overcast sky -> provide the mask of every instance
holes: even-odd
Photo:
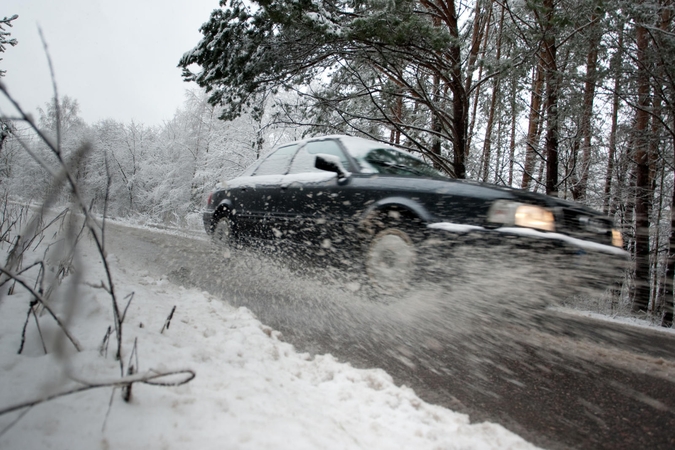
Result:
[[[52,89],[48,66],[38,32],[38,24],[45,35],[54,67],[60,96],[68,95],[79,102],[82,119],[91,124],[108,117],[125,122],[133,120],[148,125],[156,125],[171,117],[183,101],[185,89],[197,87],[182,81],[180,69],[176,67],[182,54],[195,46],[200,38],[199,28],[209,17],[212,10],[218,7],[218,0],[1,0],[0,5],[0,17],[19,15],[9,30],[18,43],[16,47],[9,47],[1,54],[0,69],[8,71],[2,80],[23,108],[33,113],[52,98]],[[2,98],[0,108],[5,115],[13,113]]]

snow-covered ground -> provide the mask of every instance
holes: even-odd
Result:
[[[410,388],[396,386],[389,375],[381,370],[361,370],[335,360],[331,355],[312,356],[296,352],[278,333],[258,321],[248,309],[231,307],[226,301],[201,291],[175,286],[163,278],[125,270],[124,264],[108,249],[118,298],[133,294],[124,327],[124,361],[129,359],[136,339],[139,372],[190,369],[197,374],[191,382],[174,388],[135,383],[130,403],[123,402],[119,389],[104,387],[62,397],[32,407],[0,416],[0,449],[127,449],[131,448],[332,449],[526,449],[535,447],[499,425],[490,423],[471,424],[468,416],[423,402]],[[38,318],[48,351],[45,355],[34,319],[28,321],[24,353],[17,354],[31,296],[19,287],[13,295],[4,295],[0,302],[0,409],[81,386],[78,380],[93,383],[119,377],[119,365],[113,358],[115,347],[114,332],[105,356],[99,352],[106,331],[113,323],[110,296],[99,285],[105,279],[102,264],[89,239],[85,239],[74,272],[52,298],[52,305],[84,349],[79,353],[63,338],[47,313]],[[159,333],[174,305],[175,311],[168,330]],[[46,241],[25,262],[42,256]],[[3,263],[8,249],[6,243],[0,252]]]

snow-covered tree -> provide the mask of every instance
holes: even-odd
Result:
[[[5,17],[0,20],[0,53],[4,53],[7,45],[12,46],[16,46],[19,42],[15,39],[10,37],[11,33],[5,30],[5,27],[12,27],[12,22],[18,18],[18,15],[14,15],[10,17]],[[10,122],[0,119],[0,151],[1,153],[5,142],[12,132],[12,126]],[[0,78],[4,76],[7,71],[0,69]],[[2,61],[1,57],[0,61]]]
[[[468,102],[462,75],[458,17],[455,1],[418,2],[413,0],[390,2],[354,2],[334,1],[324,2],[277,0],[270,2],[254,2],[253,7],[239,0],[232,0],[227,7],[215,10],[201,29],[204,37],[196,47],[184,55],[180,62],[185,81],[194,81],[208,90],[210,103],[223,107],[221,118],[232,119],[254,105],[257,99],[280,90],[309,86],[312,81],[333,77],[336,82],[318,90],[304,90],[299,92],[321,108],[309,107],[308,111],[332,109],[333,117],[321,116],[314,121],[320,128],[340,118],[347,129],[381,140],[390,140],[389,128],[405,136],[405,146],[423,153],[442,169],[464,178]],[[402,121],[390,104],[392,95],[427,118],[422,125]],[[360,118],[383,122],[388,130],[375,127],[363,131]],[[350,107],[361,100],[375,111],[354,111]],[[195,74],[189,69],[195,63],[202,69]]]

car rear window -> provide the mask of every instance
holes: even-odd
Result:
[[[254,172],[254,176],[271,175],[281,175],[286,174],[287,171],[293,156],[299,145],[296,144],[281,147],[266,158],[258,167]]]

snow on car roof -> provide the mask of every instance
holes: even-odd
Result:
[[[348,136],[339,136],[339,138],[345,145],[352,157],[359,158],[365,156],[370,150],[384,148],[402,151],[390,145],[358,137]]]
[[[342,142],[350,155],[357,159],[362,159],[370,151],[376,149],[389,149],[407,154],[408,155],[417,159],[421,159],[420,158],[404,150],[388,144],[365,138],[353,136],[335,134],[337,135],[328,135],[309,138],[291,143],[281,145],[280,147],[284,147],[293,144],[303,144],[309,142],[330,139],[336,139]]]

